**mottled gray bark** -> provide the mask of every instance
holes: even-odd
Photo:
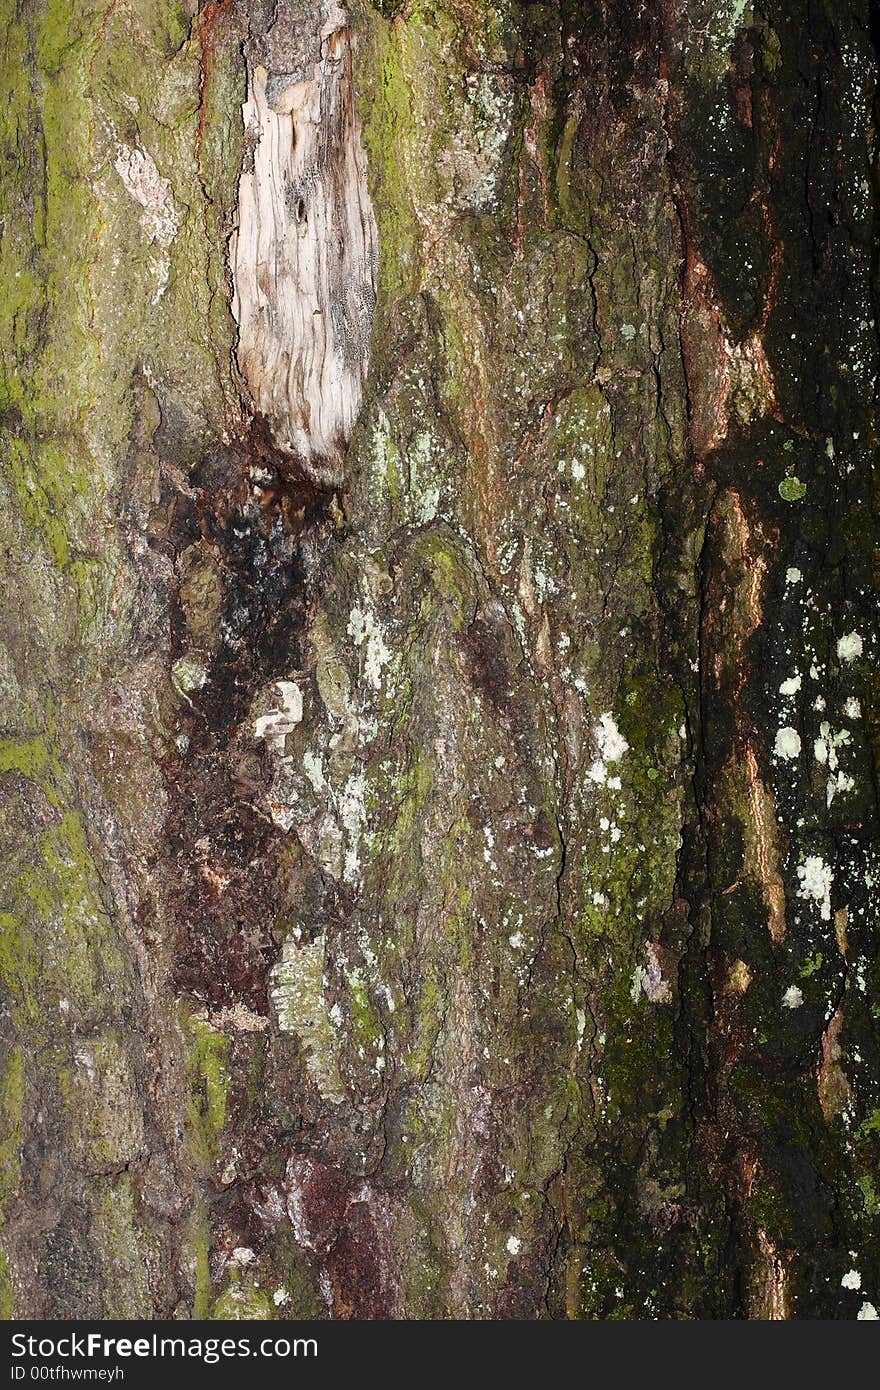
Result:
[[[869,1318],[880,1305],[876,711],[875,452],[875,41],[865,0],[519,4],[512,0],[338,6],[334,0],[6,0],[1,204],[2,656],[2,1285],[6,1317]]]

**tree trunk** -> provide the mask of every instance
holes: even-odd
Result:
[[[880,1304],[880,1047],[878,1043],[875,496],[875,42],[867,0],[594,0],[403,0],[4,0],[2,24],[2,543],[7,594],[2,616],[2,1282],[5,1316],[123,1318],[872,1318]]]

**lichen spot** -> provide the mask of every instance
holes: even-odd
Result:
[[[369,685],[377,691],[381,688],[383,667],[391,660],[391,652],[386,644],[380,627],[372,611],[368,608],[355,607],[351,610],[347,631],[357,648],[365,647],[364,662],[364,676]]]
[[[244,1268],[256,1262],[257,1257],[254,1251],[249,1247],[235,1247],[230,1258],[230,1263],[239,1267]]]
[[[819,855],[806,856],[804,863],[798,866],[797,872],[800,883],[798,894],[804,900],[813,900],[819,904],[822,919],[828,921],[831,917],[830,893],[833,880],[833,874],[831,869]]]
[[[841,1280],[841,1286],[847,1290],[858,1291],[861,1287],[861,1276],[860,1272],[854,1269],[850,1269],[843,1276]]]
[[[303,698],[301,690],[295,682],[287,680],[278,680],[267,689],[257,703],[269,706],[257,713],[254,722],[254,736],[256,740],[265,740],[274,751],[283,752],[285,737],[303,720]]]
[[[593,763],[588,774],[589,778],[600,785],[607,781],[607,764],[619,761],[628,750],[630,745],[621,733],[611,712],[603,712],[594,728],[593,733],[599,756]]]
[[[784,760],[793,760],[799,757],[801,750],[801,739],[799,733],[793,727],[787,726],[777,730],[774,746],[774,755]]]
[[[803,482],[795,476],[790,476],[785,478],[779,483],[778,490],[780,496],[784,501],[792,503],[800,501],[806,496],[807,488]]]
[[[669,1003],[672,997],[669,983],[663,976],[659,952],[654,942],[647,942],[644,948],[645,964],[636,966],[631,982],[630,995],[633,1002],[637,1002],[642,992],[651,1003]]]
[[[851,663],[859,659],[863,652],[863,641],[861,635],[855,631],[838,638],[837,647],[837,656],[843,663]]]
[[[804,1001],[804,997],[801,989],[797,986],[793,985],[788,987],[783,996],[783,1007],[792,1010],[800,1007]]]
[[[752,980],[752,973],[747,963],[741,959],[737,959],[730,968],[728,979],[729,987],[734,994],[743,995],[747,992]]]
[[[597,744],[601,755],[606,762],[618,762],[629,748],[629,744],[620,732],[615,720],[610,712],[605,712],[600,717],[599,723],[594,731]]]
[[[160,174],[151,153],[141,148],[133,149],[121,143],[116,148],[114,166],[129,196],[141,209],[141,221],[144,232],[150,242],[155,242],[167,251],[177,235],[179,220],[171,195],[171,183]]]

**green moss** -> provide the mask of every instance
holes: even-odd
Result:
[[[36,952],[32,934],[20,916],[9,912],[0,912],[0,978],[20,1012],[20,1018],[34,1021],[39,1014],[33,992],[37,975],[39,958]]]
[[[807,979],[821,969],[823,962],[823,955],[821,951],[817,951],[814,955],[808,958],[801,967],[799,973],[801,978]]]
[[[41,785],[45,784],[51,764],[50,756],[45,740],[41,738],[2,738],[0,742],[0,773],[17,772]]]
[[[217,1299],[210,1317],[215,1320],[273,1320],[277,1312],[270,1294],[255,1283],[253,1279],[235,1272],[231,1277],[232,1281]]]
[[[768,76],[773,77],[782,66],[782,55],[779,37],[775,30],[767,24],[763,30],[763,38],[761,54],[762,64]]]
[[[137,585],[117,520],[122,486],[142,497],[143,450],[168,409],[180,423],[181,450],[223,430],[234,391],[225,255],[242,139],[240,35],[221,24],[202,74],[198,30],[186,0],[136,0],[118,7],[101,0],[42,0],[5,16],[0,62],[4,99],[0,113],[0,294],[6,311],[0,329],[0,432],[3,544],[21,616],[8,625],[18,692],[12,736],[0,740],[4,793],[24,777],[34,783],[12,823],[13,857],[1,866],[0,973],[26,1056],[40,1059],[41,1082],[64,1110],[72,1159],[86,1170],[123,1168],[142,1141],[136,1046],[115,1022],[122,1010],[136,1020],[143,991],[123,924],[97,871],[69,768],[82,766],[83,688],[88,685],[91,717],[101,710],[103,675],[127,680]],[[109,1182],[89,1180],[92,1228],[83,1234],[100,1271],[93,1304],[107,1316],[149,1316],[150,1282],[161,1260],[141,1226],[132,1181]],[[167,285],[161,294],[163,249],[143,229],[143,209],[127,190],[115,165],[120,144],[147,152],[169,187],[179,231],[167,254]],[[208,1164],[225,1123],[225,1041],[194,1030],[192,1123],[195,1146]],[[162,385],[150,419],[138,426],[131,381],[145,374]],[[59,1036],[59,1010],[88,1053],[88,1066],[73,1065]],[[124,824],[134,783],[112,776],[107,789]],[[5,1098],[12,1106],[20,1067],[8,1076]],[[11,1148],[3,1177],[14,1182]]]
[[[880,1195],[875,1186],[873,1178],[870,1174],[863,1174],[856,1180],[862,1196],[865,1213],[870,1217],[880,1216]]]
[[[459,537],[449,528],[443,525],[435,525],[419,537],[413,547],[412,560],[414,566],[425,566],[433,591],[424,593],[420,607],[420,618],[424,621],[438,616],[438,608],[449,615],[454,632],[462,631],[469,620],[469,607],[474,586],[473,571]],[[438,596],[443,605],[438,605]]]
[[[198,1017],[190,1016],[184,1025],[191,1042],[189,1058],[191,1099],[189,1109],[190,1147],[195,1156],[208,1167],[212,1167],[219,1151],[219,1140],[225,1123],[229,1083],[228,1060],[229,1038]]]
[[[415,1008],[413,1029],[414,1047],[406,1058],[406,1065],[414,1077],[422,1079],[426,1075],[440,1032],[447,1006],[446,997],[447,983],[439,980],[433,972],[423,983]]]
[[[778,490],[780,497],[785,501],[791,503],[801,501],[806,495],[808,487],[795,476],[785,477],[779,484]]]
[[[122,980],[126,967],[100,895],[96,872],[79,814],[73,810],[64,812],[57,823],[38,837],[32,861],[19,871],[8,886],[10,908],[0,918],[0,974],[17,1003],[19,1021],[35,1022],[46,1012],[39,1002],[48,995],[55,1007],[62,996],[88,1015],[100,1000],[98,985]]]
[[[17,1191],[19,1179],[21,1147],[23,1135],[23,1116],[26,1082],[25,1077],[24,1054],[20,1048],[14,1048],[8,1056],[0,1083],[0,1225],[8,1201]]]
[[[658,918],[673,900],[683,787],[676,775],[680,764],[681,749],[677,731],[684,717],[681,691],[672,683],[659,681],[654,671],[632,667],[623,677],[623,690],[628,686],[617,715],[618,726],[629,746],[620,761],[607,769],[621,778],[622,792],[611,794],[599,788],[590,791],[595,812],[586,823],[590,831],[582,869],[584,886],[579,916],[582,931],[618,940],[628,962],[627,980],[634,969],[633,942],[645,935],[641,923]],[[616,841],[599,824],[603,811],[621,833]]]
[[[423,159],[426,151],[420,149],[407,74],[411,38],[407,25],[389,25],[379,22],[370,25],[366,48],[355,71],[360,74],[359,103],[362,114],[372,200],[378,224],[380,255],[380,288],[391,298],[416,291],[419,267],[417,225],[410,192],[413,158]]]
[[[0,1321],[12,1321],[15,1315],[15,1295],[10,1273],[8,1260],[5,1252],[0,1248]]]
[[[576,138],[581,118],[575,114],[571,114],[566,119],[556,146],[556,188],[559,210],[564,222],[576,225],[582,203],[582,189],[577,189],[577,196],[573,196],[572,179],[575,172],[573,165]]]
[[[374,1057],[381,1052],[384,1042],[384,1030],[380,1013],[373,1003],[367,985],[360,973],[356,971],[350,974],[348,978],[349,991],[348,1008],[352,1038],[355,1045]]]
[[[103,1316],[108,1319],[129,1320],[150,1317],[153,1306],[150,1285],[150,1268],[155,1266],[161,1257],[159,1245],[142,1228],[134,1175],[127,1173],[119,1177],[96,1181],[91,1190],[92,1220],[89,1243],[97,1258],[100,1271],[100,1285],[95,1295],[103,1302]]]

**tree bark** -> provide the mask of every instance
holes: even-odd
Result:
[[[4,0],[1,200],[2,686],[2,1304],[6,1318],[876,1318],[880,1300],[876,590],[876,41],[868,0],[669,0],[523,3],[512,0],[64,0]]]

